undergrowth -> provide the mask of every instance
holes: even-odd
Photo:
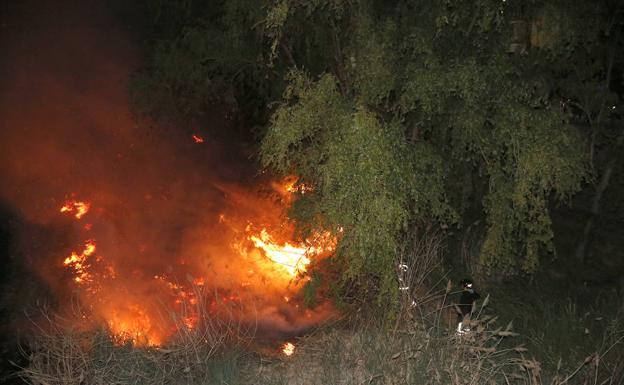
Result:
[[[234,327],[213,327],[200,332],[187,330],[164,347],[139,347],[129,343],[118,345],[105,330],[83,330],[67,327],[50,315],[45,319],[48,324],[28,339],[24,352],[30,364],[21,370],[20,376],[30,384],[52,385],[61,384],[256,384],[260,385],[301,384],[525,384],[529,385],[548,384],[554,385],[573,384],[618,385],[624,382],[624,329],[618,317],[606,321],[609,326],[600,338],[594,340],[593,346],[585,345],[574,362],[563,362],[553,351],[554,369],[538,360],[533,352],[521,344],[524,339],[512,330],[512,325],[498,326],[497,317],[487,312],[489,298],[476,308],[469,333],[459,336],[442,321],[447,313],[453,315],[448,290],[434,294],[422,304],[407,307],[394,328],[381,328],[376,323],[346,322],[321,329],[298,340],[296,353],[290,357],[244,350],[240,344],[234,344]],[[574,306],[567,305],[568,316],[576,315]],[[568,339],[562,330],[558,335]]]
[[[596,311],[588,313],[571,299],[557,304],[535,298],[535,302],[516,304],[527,316],[509,322],[498,317],[503,306],[487,296],[474,308],[470,332],[461,336],[455,333],[455,310],[451,299],[457,297],[450,283],[436,291],[403,290],[403,308],[396,322],[390,326],[378,321],[386,316],[344,319],[298,339],[294,355],[287,357],[279,353],[279,340],[274,349],[259,349],[253,342],[253,332],[231,320],[206,318],[201,327],[190,330],[181,326],[177,336],[161,347],[143,347],[128,343],[119,345],[105,329],[78,328],[56,316],[44,313],[43,321],[36,322],[37,329],[25,340],[23,353],[29,363],[20,369],[19,376],[29,384],[38,385],[110,384],[127,385],[151,384],[160,385],[256,384],[260,385],[357,384],[478,385],[482,384],[555,385],[573,384],[624,385],[624,309],[608,302],[596,304]],[[406,285],[411,283],[412,278],[402,276]],[[610,309],[597,309],[603,305]]]
[[[591,346],[580,345],[578,349],[580,359],[564,363],[559,352],[551,358],[557,361],[554,366],[545,365],[522,343],[527,340],[513,331],[512,322],[498,326],[498,317],[488,312],[488,299],[475,309],[471,332],[460,336],[455,334],[453,327],[448,328],[446,320],[454,317],[453,306],[448,299],[452,297],[451,284],[447,289],[423,298],[414,305],[411,298],[396,326],[391,329],[360,323],[327,329],[299,340],[295,356],[270,359],[265,357],[247,365],[243,383],[264,385],[331,384],[443,384],[456,385],[479,384],[501,384],[552,385],[575,384],[615,385],[624,383],[624,328],[617,316],[605,322],[610,325]],[[568,348],[575,342],[562,331],[559,335],[567,339],[553,349],[563,346]]]

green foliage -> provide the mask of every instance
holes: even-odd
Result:
[[[362,104],[376,105],[381,104],[387,99],[391,92],[397,85],[397,68],[393,68],[397,64],[396,49],[397,33],[396,24],[388,20],[379,25],[364,12],[355,20],[355,35],[351,45],[347,50],[347,59],[345,64],[349,75],[353,80],[354,94]]]
[[[420,228],[462,226],[462,219],[480,209],[487,225],[479,261],[493,273],[535,272],[541,256],[554,252],[550,210],[552,200],[567,201],[588,178],[587,133],[576,126],[580,104],[591,122],[608,115],[600,107],[619,99],[597,86],[605,72],[604,65],[620,57],[610,36],[619,36],[618,10],[608,2],[585,2],[580,7],[569,1],[519,3],[484,0],[467,3],[459,0],[435,1],[320,0],[308,2],[285,0],[261,3],[239,0],[225,0],[216,14],[196,12],[175,37],[160,41],[153,63],[159,88],[189,97],[189,106],[235,84],[234,89],[246,89],[261,104],[270,106],[271,115],[259,150],[262,164],[282,174],[295,174],[315,189],[296,201],[292,214],[305,229],[329,229],[341,237],[335,263],[342,267],[344,288],[352,284],[366,293],[376,292],[381,303],[396,296],[395,263],[407,234]],[[513,27],[520,22],[527,26],[526,47],[515,53],[508,53]],[[585,15],[592,20],[590,29],[576,27]],[[574,68],[576,62],[586,62],[592,65]]]
[[[296,172],[306,182],[315,186],[314,192],[305,196],[296,208],[304,206],[309,210],[298,211],[299,218],[309,223],[317,220],[319,226],[336,230],[341,227],[339,247],[337,257],[342,261],[345,280],[372,279],[380,283],[380,298],[394,298],[396,293],[394,262],[401,235],[413,217],[423,218],[430,212],[442,220],[452,217],[452,210],[444,202],[442,190],[438,188],[441,184],[441,175],[429,171],[440,169],[441,162],[427,146],[410,148],[405,140],[401,127],[397,122],[382,122],[376,114],[362,106],[356,107],[340,94],[334,77],[326,74],[314,83],[299,71],[290,74],[290,84],[285,93],[285,102],[277,108],[269,130],[260,147],[263,164],[284,173]]]
[[[261,148],[262,163],[284,173],[296,173],[319,189],[303,200],[308,222],[320,217],[333,228],[343,226],[339,254],[345,261],[346,278],[378,276],[382,294],[390,294],[395,285],[393,281],[395,254],[404,233],[412,223],[435,222],[447,225],[455,220],[462,207],[450,207],[445,192],[451,190],[474,192],[473,186],[462,186],[447,178],[458,170],[474,173],[488,186],[485,195],[480,197],[487,216],[488,229],[481,254],[481,263],[508,273],[536,271],[541,253],[553,251],[548,203],[552,194],[564,199],[577,191],[586,172],[581,136],[567,122],[567,116],[556,100],[545,99],[531,81],[533,68],[526,60],[505,55],[505,19],[500,2],[483,1],[471,9],[458,3],[432,4],[429,11],[402,12],[399,18],[373,2],[360,2],[353,6],[353,16],[347,24],[353,33],[340,35],[339,42],[346,47],[342,64],[346,71],[336,70],[333,76],[322,74],[316,82],[298,72],[289,77],[283,104],[276,110]],[[398,2],[397,7],[411,7],[406,3]]]
[[[317,305],[318,291],[322,283],[322,277],[318,272],[314,272],[310,278],[310,280],[306,282],[301,291],[303,296],[304,305],[308,308],[313,308]]]

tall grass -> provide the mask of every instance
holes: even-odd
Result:
[[[85,330],[63,327],[63,322],[51,316],[47,318],[49,325],[43,327],[28,340],[27,350],[29,365],[21,370],[21,377],[31,384],[54,385],[59,384],[256,384],[260,385],[301,384],[446,384],[453,385],[486,384],[558,385],[571,384],[620,385],[624,383],[624,329],[619,318],[610,319],[603,335],[595,340],[595,344],[582,352],[583,358],[568,363],[558,359],[553,369],[541,363],[529,349],[521,344],[522,338],[512,330],[512,325],[498,326],[496,317],[488,312],[487,306],[477,306],[469,334],[458,336],[440,320],[448,307],[446,289],[441,289],[428,303],[435,303],[435,312],[421,304],[420,308],[410,306],[397,328],[381,328],[374,321],[369,324],[345,322],[321,329],[296,341],[296,352],[289,358],[278,353],[278,341],[272,354],[231,349],[235,337],[206,339],[205,332],[187,330],[178,339],[166,346],[158,348],[139,347],[129,344],[117,346],[106,330]],[[220,328],[213,325],[212,331],[226,334],[234,331],[231,325]]]
[[[622,384],[624,380],[624,330],[618,319],[612,319],[611,326],[592,348],[583,352],[584,357],[567,365],[571,368],[566,370],[561,362],[548,372],[532,352],[520,343],[522,339],[513,331],[510,323],[502,327],[497,325],[497,317],[487,313],[487,307],[476,307],[474,319],[470,321],[472,330],[467,334],[459,336],[451,329],[436,321],[443,315],[409,307],[414,317],[404,319],[399,329],[390,330],[372,326],[361,325],[356,329],[352,325],[327,329],[298,341],[298,349],[293,357],[264,357],[246,366],[243,383],[264,385],[345,384],[408,384],[437,385],[500,384],[553,385],[576,384],[611,385]],[[437,295],[439,314],[447,308],[444,298],[446,289]]]
[[[185,309],[193,308],[193,314],[199,317],[197,324],[190,329],[183,321],[187,314],[170,313],[171,318],[177,325],[177,333],[171,337],[165,345],[158,347],[136,345],[132,339],[122,341],[99,323],[89,320],[83,321],[83,315],[78,308],[68,319],[44,309],[33,323],[33,332],[27,336],[21,349],[29,364],[21,368],[18,374],[25,382],[35,385],[60,385],[87,384],[148,385],[182,384],[195,385],[217,383],[234,383],[238,377],[241,352],[253,334],[253,327],[239,322],[225,304],[219,315],[208,313],[203,301],[199,301],[193,305],[186,304]],[[208,293],[196,293],[204,296]]]
[[[417,246],[421,253],[431,253],[421,265],[414,261],[417,255],[407,256],[398,263],[408,265],[408,269],[398,268],[400,283],[410,288],[402,291],[403,305],[395,324],[390,327],[377,319],[388,319],[385,315],[352,318],[321,328],[297,341],[295,355],[287,357],[280,353],[279,346],[283,341],[275,341],[275,349],[255,349],[248,343],[254,332],[228,316],[211,317],[199,302],[200,323],[190,330],[180,322],[178,334],[162,347],[138,347],[129,342],[120,346],[105,328],[79,328],[50,313],[44,313],[43,321],[36,322],[38,329],[27,339],[24,351],[29,363],[19,371],[21,378],[33,385],[115,384],[122,385],[208,384],[301,385],[324,384],[479,385],[483,384],[528,385],[624,385],[624,306],[608,302],[597,303],[595,308],[581,307],[572,298],[560,303],[549,302],[537,293],[530,294],[532,301],[512,302],[514,296],[485,297],[473,310],[469,333],[460,336],[455,333],[455,308],[451,300],[455,295],[451,284],[437,283],[424,290],[423,280],[438,263],[439,243],[434,237]],[[498,323],[501,313],[514,320]],[[196,293],[198,299],[207,293]]]

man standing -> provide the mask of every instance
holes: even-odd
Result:
[[[480,298],[480,295],[474,290],[472,281],[468,279],[461,280],[462,292],[458,307],[459,308],[458,319],[457,334],[461,335],[468,331],[470,331],[469,327],[464,326],[465,322],[469,319],[472,311],[473,303]]]

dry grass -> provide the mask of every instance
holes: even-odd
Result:
[[[30,363],[19,371],[19,376],[28,383],[35,385],[114,384],[124,385],[137,384],[207,384],[231,375],[227,371],[235,370],[236,361],[235,352],[247,343],[253,333],[253,327],[237,321],[232,310],[225,306],[218,317],[208,314],[201,301],[193,306],[200,316],[197,325],[191,329],[183,325],[184,315],[172,313],[171,316],[178,326],[178,332],[162,347],[137,346],[130,340],[121,344],[107,329],[95,326],[93,322],[80,322],[81,313],[74,314],[70,320],[43,310],[38,320],[32,322],[35,330],[26,340],[22,352]]]
[[[26,342],[24,352],[30,364],[21,369],[20,376],[27,382],[35,385],[128,384],[242,384],[267,385],[358,384],[479,385],[483,384],[552,385],[624,385],[624,327],[621,322],[624,309],[609,324],[601,341],[596,341],[595,349],[586,351],[585,359],[578,362],[559,362],[555,370],[545,368],[524,346],[519,345],[511,324],[500,327],[494,314],[488,314],[488,297],[475,309],[469,334],[458,336],[445,319],[454,320],[451,283],[434,291],[403,291],[404,307],[396,324],[392,328],[382,327],[374,319],[367,323],[345,322],[323,328],[298,340],[295,354],[291,357],[249,352],[241,354],[254,331],[228,317],[227,308],[219,318],[209,317],[200,300],[195,311],[204,312],[196,328],[188,329],[180,322],[180,331],[166,346],[159,348],[136,347],[131,344],[116,345],[107,330],[81,327],[44,311],[43,321],[36,322],[37,330]],[[419,266],[410,265],[410,269],[426,272],[435,266],[438,243],[433,240],[419,249],[431,254],[427,263]],[[421,272],[403,276],[411,285],[421,279]],[[197,293],[197,298],[201,298],[207,293]]]
[[[332,328],[299,340],[297,353],[291,357],[272,358],[262,357],[247,366],[244,383],[265,385],[354,384],[374,384],[471,385],[490,384],[563,385],[567,384],[620,385],[624,380],[624,331],[621,327],[610,330],[597,352],[589,352],[586,359],[577,363],[574,370],[565,373],[560,366],[555,373],[544,373],[542,366],[525,347],[514,343],[516,335],[510,323],[504,327],[497,326],[495,316],[484,314],[485,309],[479,308],[471,322],[472,332],[461,336],[455,335],[454,331],[441,326],[434,326],[438,316],[431,314],[429,319],[413,317],[413,321],[404,321],[401,328],[394,330],[386,330],[375,327],[365,327],[355,330],[351,328]],[[443,291],[437,299],[443,302],[445,295]],[[411,307],[410,312],[425,313]]]
[[[80,330],[63,327],[64,321],[48,316],[46,328],[41,328],[28,342],[29,365],[21,370],[21,377],[31,384],[51,385],[62,384],[245,384],[269,385],[350,384],[438,384],[461,385],[483,384],[562,385],[567,384],[622,385],[624,377],[624,330],[616,319],[595,352],[588,352],[586,360],[577,363],[574,370],[564,372],[560,364],[555,373],[544,373],[542,367],[524,347],[513,343],[516,335],[509,324],[499,328],[494,317],[481,308],[476,309],[475,319],[471,321],[472,332],[461,336],[435,322],[440,316],[434,313],[422,318],[424,311],[411,307],[409,311],[413,316],[410,322],[406,319],[394,331],[375,326],[354,328],[350,325],[329,327],[297,340],[297,350],[292,357],[272,356],[264,354],[228,355],[230,345],[237,342],[233,334],[240,331],[231,324],[214,325],[201,331],[184,330],[175,341],[163,348],[141,348],[130,345],[116,346],[106,331]],[[437,294],[441,310],[444,306],[444,291]]]

